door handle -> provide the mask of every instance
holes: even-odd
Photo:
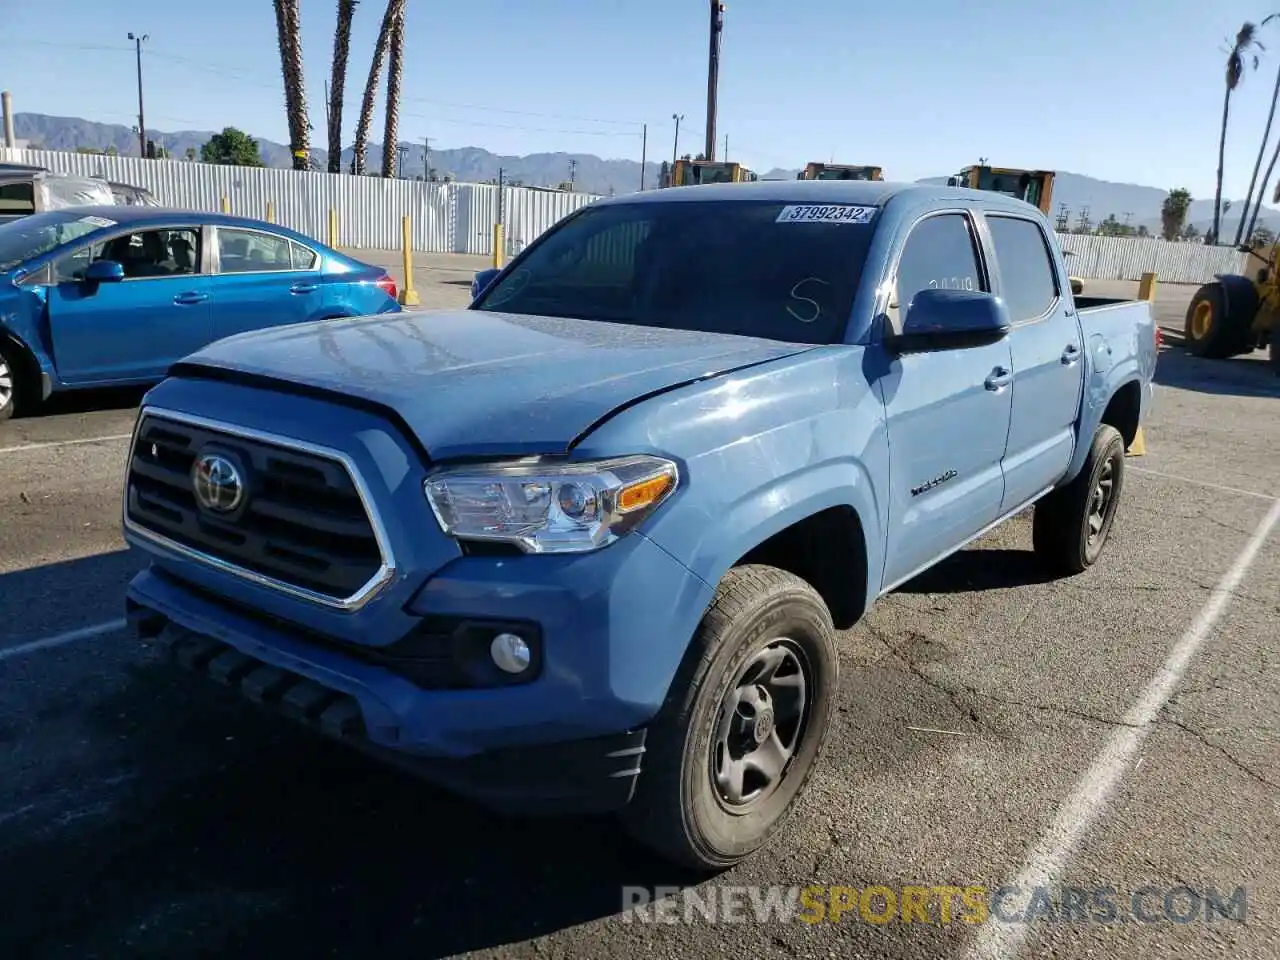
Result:
[[[318,289],[318,284],[313,283],[299,282],[290,287],[290,293],[295,294],[305,294],[313,292]]]
[[[1012,379],[1012,373],[1006,368],[998,367],[984,380],[984,385],[987,390],[998,392],[1010,383]]]
[[[1066,347],[1060,359],[1063,364],[1068,365],[1074,364],[1080,357],[1080,349],[1075,343],[1069,343]]]
[[[193,305],[202,302],[208,298],[208,294],[193,291],[180,294],[174,297],[174,303],[180,305]]]

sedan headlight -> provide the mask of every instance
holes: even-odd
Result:
[[[425,480],[425,495],[445,533],[457,539],[508,542],[528,553],[571,553],[595,550],[625,535],[667,499],[676,488],[679,479],[676,464],[660,457],[640,455],[613,459],[577,462],[518,461],[446,469]]]

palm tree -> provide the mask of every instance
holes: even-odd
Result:
[[[353,150],[352,172],[359,174],[364,172],[366,153],[382,66],[387,53],[390,39],[396,20],[402,13],[405,0],[389,0],[382,21],[364,94]]]
[[[1225,74],[1226,85],[1220,137],[1215,196],[1213,231],[1213,243],[1219,242],[1222,199],[1222,190],[1225,156],[1225,144],[1229,118],[1230,99],[1232,94],[1242,82],[1247,63],[1251,58],[1254,69],[1258,64],[1258,56],[1250,51],[1255,47],[1262,49],[1256,38],[1258,28],[1253,22],[1245,21],[1239,30],[1229,51]]]
[[[382,171],[384,177],[393,177],[397,176],[398,112],[400,102],[403,67],[404,33],[405,9],[403,3],[394,24],[389,44],[388,82],[385,118]]]
[[[310,127],[308,121],[304,85],[298,0],[274,0],[288,122],[293,170],[308,170],[309,137]]]
[[[342,128],[345,82],[349,57],[350,35],[357,0],[338,0],[331,81],[328,139],[328,172],[341,173]]]
[[[1235,239],[1235,246],[1240,246],[1246,234],[1246,221],[1250,219],[1250,206],[1254,199],[1254,191],[1268,143],[1280,96],[1280,68],[1278,68],[1269,113],[1255,163]],[[1280,14],[1271,14],[1264,18],[1259,25],[1260,30]],[[1265,180],[1257,195],[1257,206],[1261,205],[1265,190]],[[1256,220],[1256,210],[1253,216]],[[1247,236],[1253,236],[1251,231]]]

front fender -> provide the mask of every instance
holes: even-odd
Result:
[[[760,486],[744,491],[737,500],[713,512],[694,509],[685,517],[670,516],[671,521],[649,530],[649,537],[685,562],[691,570],[706,583],[716,585],[733,565],[754,548],[796,523],[830,508],[853,508],[862,526],[866,556],[866,582],[855,587],[864,591],[864,604],[869,606],[879,591],[879,575],[883,568],[883,537],[873,484],[867,468],[854,460],[842,460],[810,466],[774,478]]]
[[[42,288],[18,288],[11,294],[0,298],[0,338],[15,347],[32,364],[41,384],[41,399],[47,399],[57,381],[57,376],[47,332],[43,323],[47,302]]]

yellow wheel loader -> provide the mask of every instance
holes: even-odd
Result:
[[[1248,249],[1244,274],[1218,274],[1215,280],[1200,287],[1189,304],[1184,327],[1185,346],[1192,353],[1201,357],[1221,359],[1247,354],[1258,348],[1268,348],[1272,368],[1280,377],[1280,280],[1276,274],[1277,253],[1280,247],[1279,242],[1269,247],[1261,246]]]

